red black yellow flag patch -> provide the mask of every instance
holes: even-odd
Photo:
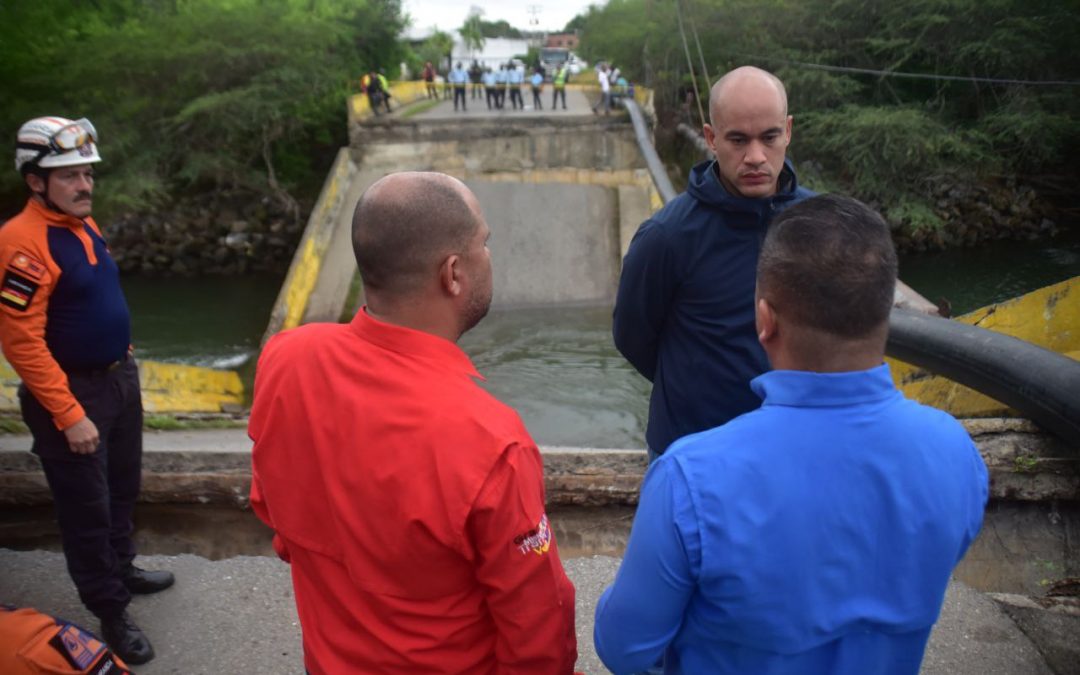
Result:
[[[9,306],[17,310],[24,311],[28,308],[39,287],[36,282],[21,274],[8,270],[0,283],[0,304]]]

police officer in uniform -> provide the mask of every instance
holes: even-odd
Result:
[[[153,647],[126,611],[132,594],[158,592],[174,584],[170,572],[142,570],[134,565],[133,512],[140,485],[142,446],[142,408],[138,371],[130,350],[130,314],[120,285],[118,269],[91,214],[94,183],[93,164],[99,162],[96,131],[89,121],[40,116],[25,123],[17,133],[16,166],[31,193],[24,209],[0,228],[0,347],[23,382],[19,392],[23,418],[33,435],[33,451],[39,457],[54,499],[68,570],[86,607],[101,620],[101,636],[126,663],[141,664],[153,658]]]

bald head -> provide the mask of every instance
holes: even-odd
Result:
[[[773,107],[779,112],[781,117],[786,117],[788,109],[786,89],[781,81],[773,74],[752,66],[743,66],[730,71],[720,78],[711,88],[709,100],[710,122],[713,126],[718,126],[721,118],[729,103],[751,101],[761,105]]]
[[[362,196],[355,209],[352,230],[353,249],[365,288],[391,295],[405,295],[418,290],[435,275],[440,264],[447,255],[465,250],[480,225],[479,206],[474,196],[462,182],[444,174],[429,172],[403,172],[389,175],[374,183]]]

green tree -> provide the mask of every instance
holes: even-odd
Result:
[[[470,51],[475,53],[483,49],[485,42],[481,17],[483,12],[479,8],[473,7],[459,31],[466,47]]]
[[[423,61],[429,61],[433,63],[436,68],[442,68],[444,63],[448,63],[451,59],[451,55],[454,43],[453,37],[448,33],[436,30],[421,46],[418,51]]]
[[[790,108],[796,117],[792,156],[820,164],[823,181],[905,215],[901,220],[926,224],[935,204],[929,186],[942,176],[972,182],[1015,176],[1063,186],[1075,184],[1078,172],[1071,160],[1080,146],[1080,86],[1033,86],[1022,81],[1080,81],[1080,70],[1072,43],[1080,32],[1080,13],[1074,0],[903,0],[896,2],[857,0],[695,0],[612,0],[576,16],[568,26],[581,30],[583,56],[592,61],[603,59],[618,63],[627,75],[656,89],[658,106],[676,109],[676,93],[689,82],[691,69],[698,75],[699,96],[709,95],[699,67],[702,58],[713,78],[738,65],[756,65],[777,73],[787,85]],[[675,12],[682,9],[691,60],[688,64]],[[956,78],[990,78],[999,82],[965,80]]]
[[[404,24],[398,0],[104,0],[87,3],[43,0],[33,3],[0,3],[0,95],[6,104],[0,111],[0,125],[11,134],[27,118],[49,114],[91,118],[101,134],[103,188],[97,210],[102,217],[118,211],[163,209],[177,195],[236,190],[279,201],[298,214],[300,201],[311,201],[338,147],[346,144],[345,99],[355,78],[364,70],[398,63],[405,51],[397,38]],[[24,190],[17,174],[0,173],[0,194],[7,213],[21,202]]]

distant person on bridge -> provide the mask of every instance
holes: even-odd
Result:
[[[453,87],[454,93],[454,110],[458,112],[458,104],[459,98],[461,103],[461,109],[463,112],[467,110],[466,105],[466,89],[468,81],[468,74],[463,68],[461,62],[457,62],[456,66],[450,73],[449,80]]]
[[[487,109],[491,110],[498,107],[498,100],[496,75],[490,67],[486,67],[482,77],[485,89]]]
[[[566,102],[566,92],[565,92],[567,81],[569,77],[569,65],[563,62],[553,79],[553,89],[552,110],[556,110],[556,103],[561,97],[562,107],[563,111],[567,109]]]
[[[471,85],[471,93],[470,98],[474,100],[483,96],[483,88],[482,81],[483,69],[475,58],[469,70],[469,78]]]
[[[496,108],[500,110],[504,108],[504,104],[506,95],[506,89],[509,78],[506,64],[501,64],[495,74],[496,86]]]
[[[722,426],[677,440],[648,470],[624,559],[615,582],[598,600],[594,634],[598,655],[616,675],[650,668],[662,654],[668,675],[707,673],[797,673],[801,675],[917,675],[931,629],[938,618],[951,573],[980,530],[988,494],[987,468],[966,430],[948,414],[907,399],[895,388],[884,354],[896,282],[897,260],[886,222],[857,200],[831,194],[806,200],[778,216],[765,237],[757,268],[756,331],[774,369],[750,383],[763,406]]]
[[[386,113],[391,113],[392,112],[389,101],[391,97],[390,86],[388,81],[381,69],[377,74],[377,77],[381,91],[382,102],[385,108]]]
[[[607,65],[603,64],[598,68],[598,82],[600,86],[601,96],[597,103],[593,105],[592,110],[593,114],[599,114],[597,109],[603,106],[605,115],[610,115],[611,103],[611,85],[610,76]]]
[[[280,333],[267,343],[258,364],[249,432],[254,441],[251,503],[258,516],[275,530],[274,547],[291,564],[295,597],[302,629],[305,665],[310,674],[506,673],[570,675],[575,661],[574,590],[563,569],[545,505],[542,458],[517,414],[478,386],[479,373],[455,342],[486,315],[492,298],[492,267],[486,243],[490,232],[475,196],[461,181],[436,173],[398,173],[379,180],[360,199],[353,218],[353,242],[367,303],[349,324],[316,323]]]
[[[133,513],[140,487],[143,413],[138,369],[132,355],[130,317],[117,266],[93,217],[94,164],[101,161],[96,130],[86,118],[75,121],[59,117],[40,117],[26,122],[18,131],[15,164],[31,194],[23,211],[0,228],[0,342],[5,356],[23,381],[19,391],[22,417],[34,437],[32,450],[39,458],[52,493],[68,570],[84,605],[101,620],[101,636],[126,663],[143,664],[155,656],[150,642],[126,612],[132,593],[156,593],[174,584],[172,573],[146,571],[134,566]]]
[[[430,61],[426,62],[423,70],[422,77],[426,85],[426,94],[429,99],[438,99],[439,97],[435,82],[435,69]]]
[[[508,86],[512,108],[516,110],[524,110],[524,103],[521,88],[524,81],[524,74],[522,69],[511,63],[508,75]]]
[[[704,137],[716,157],[692,168],[688,189],[643,223],[631,243],[623,264],[614,313],[613,334],[616,347],[639,372],[653,383],[646,438],[651,457],[658,455],[681,436],[714,427],[761,405],[748,383],[770,367],[754,329],[754,289],[757,260],[764,234],[775,214],[813,194],[798,185],[793,166],[784,158],[793,128],[785,90],[778,78],[757,68],[745,67],[728,72],[712,88],[710,96],[710,123],[704,125]]]
[[[544,80],[544,76],[540,68],[536,68],[530,80],[534,109],[539,110],[543,110],[541,97]]]
[[[367,96],[369,103],[369,107],[375,116],[381,116],[380,106],[383,104],[383,88],[382,81],[376,72],[373,70],[362,76],[360,83],[361,89]]]

